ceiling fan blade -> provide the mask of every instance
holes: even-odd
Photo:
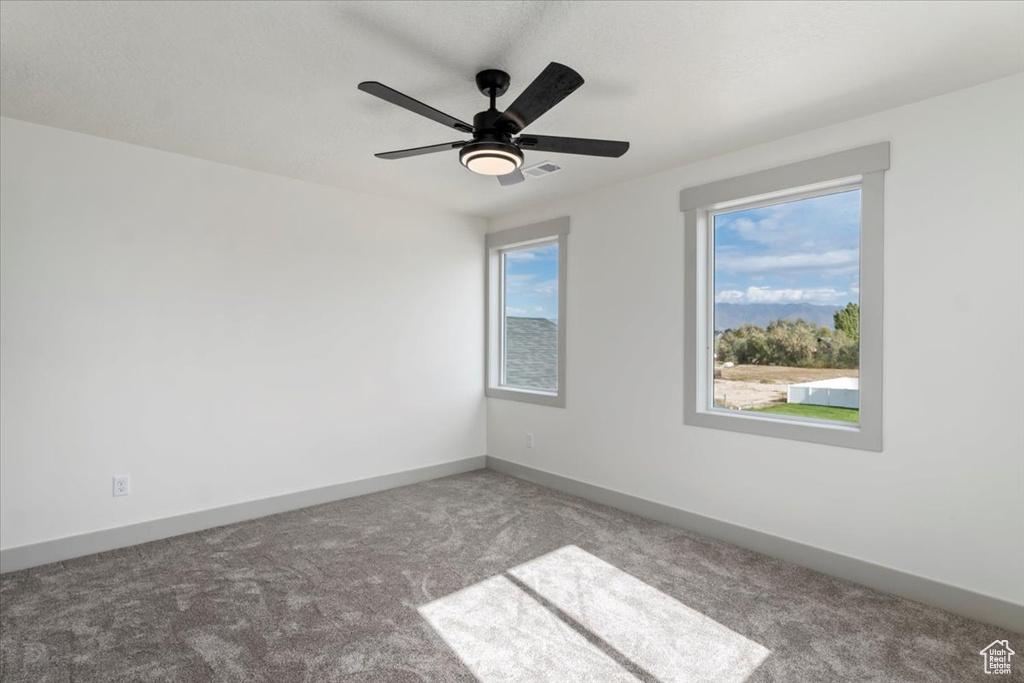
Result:
[[[387,152],[374,154],[377,158],[394,160],[449,150],[459,148],[465,145],[466,141],[456,141],[447,143]]]
[[[508,174],[500,176],[497,176],[499,182],[501,186],[507,186],[517,184],[522,182],[526,179],[520,168]]]
[[[513,128],[515,133],[522,130],[560,102],[584,83],[584,79],[572,69],[552,61],[541,73],[517,98],[501,116],[498,124]]]
[[[629,148],[629,142],[552,136],[524,135],[518,138],[517,143],[521,148],[547,152],[584,155],[607,157],[621,157]]]
[[[473,127],[468,124],[378,82],[372,81],[359,83],[358,89],[379,98],[447,126],[466,133],[473,133]]]

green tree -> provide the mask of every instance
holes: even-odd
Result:
[[[767,364],[771,363],[770,350],[765,335],[765,330],[752,324],[745,324],[736,329],[726,330],[716,341],[716,357],[719,362],[729,361],[744,364]]]
[[[844,308],[839,310],[834,313],[834,328],[837,332],[841,332],[856,343],[859,343],[860,320],[859,309],[859,304],[850,302]]]
[[[715,345],[715,359],[719,362],[737,362],[734,346],[737,340],[735,333],[731,328],[716,336]]]
[[[771,322],[768,326],[766,334],[771,352],[771,364],[801,367],[811,367],[815,365],[818,342],[821,332],[818,326],[800,319],[794,320],[779,319]]]
[[[843,368],[859,368],[859,344],[842,330],[829,330],[822,328],[823,332],[819,340],[819,348],[816,367]]]
[[[736,358],[740,364],[768,365],[772,363],[771,352],[770,347],[763,332],[757,327],[757,333],[751,335],[741,340],[736,347]]]
[[[766,329],[750,324],[745,324],[735,329],[730,329],[716,335],[715,344],[716,361],[755,365],[771,365],[813,368],[857,368],[859,364],[859,342],[841,327],[850,319],[848,314],[839,329],[834,330],[802,320],[779,319],[771,322]],[[851,313],[855,317],[858,312],[854,303]]]

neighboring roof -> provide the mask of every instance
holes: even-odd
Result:
[[[557,391],[558,326],[556,322],[542,318],[506,317],[505,352],[505,384],[509,386]]]

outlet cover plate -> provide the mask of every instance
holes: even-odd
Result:
[[[113,477],[113,496],[115,497],[126,496],[130,494],[130,478],[127,474]]]

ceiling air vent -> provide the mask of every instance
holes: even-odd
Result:
[[[527,168],[522,169],[523,174],[532,177],[541,177],[561,170],[561,167],[554,163],[549,161],[545,161]]]

